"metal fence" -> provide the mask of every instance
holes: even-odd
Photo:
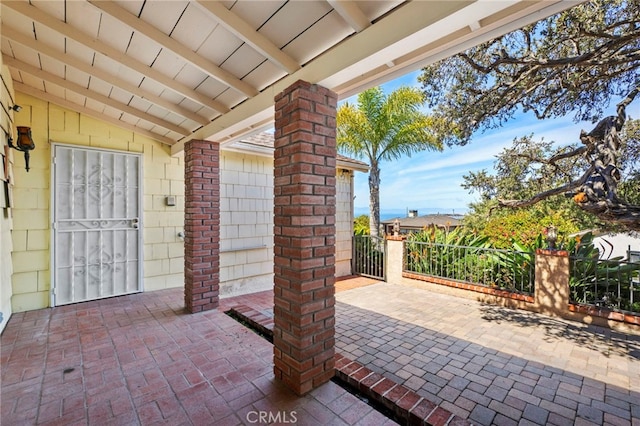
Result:
[[[353,254],[353,270],[354,274],[385,280],[385,240],[381,237],[373,237],[369,235],[354,235]]]
[[[613,310],[630,312],[636,314],[640,312],[640,261],[630,257],[634,261],[624,260],[611,260],[570,256],[570,300],[575,303],[591,305]]]
[[[477,247],[458,246],[435,243],[419,242],[407,240],[405,244],[404,270],[410,272],[457,281],[482,285],[488,287],[526,294],[533,294],[535,277],[535,254],[531,252],[524,252]]]

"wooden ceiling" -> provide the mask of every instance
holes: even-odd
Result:
[[[9,66],[16,90],[134,131],[170,145],[174,154],[180,153],[186,141],[195,138],[225,143],[273,125],[273,97],[298,79],[320,84],[336,92],[342,98],[397,77],[484,41],[575,5],[580,1],[536,0],[459,1],[451,0],[411,1],[396,0],[356,1],[336,0],[298,1],[124,0],[120,1],[50,0],[2,1],[0,10],[2,63]]]

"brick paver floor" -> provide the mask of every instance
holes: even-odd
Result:
[[[1,423],[11,425],[52,424],[253,424],[250,412],[296,412],[297,425],[340,424],[382,425],[394,423],[335,384],[330,382],[303,398],[297,397],[273,380],[271,344],[221,312],[236,304],[244,304],[272,316],[273,294],[266,292],[222,300],[220,310],[190,316],[182,311],[182,289],[172,289],[13,315],[1,338]],[[515,310],[511,310],[408,287],[379,283],[364,287],[343,283],[336,308],[336,344],[338,352],[405,386],[446,409],[477,424],[603,424],[640,426],[640,337]]]
[[[394,423],[372,408],[334,383],[329,382],[304,397],[298,397],[273,379],[273,348],[271,344],[219,310],[190,315],[183,312],[183,289],[172,289],[42,310],[14,314],[1,337],[1,395],[0,425],[158,425],[249,425],[270,423],[308,425],[389,425]],[[273,304],[273,295],[262,293],[241,300],[252,300],[258,305]]]
[[[523,311],[485,305],[475,301],[434,293],[422,289],[383,283],[337,293],[337,351],[413,390],[420,395],[462,417],[483,425],[546,425],[640,425],[640,336],[623,334],[607,329],[552,318]]]

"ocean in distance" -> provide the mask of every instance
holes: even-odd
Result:
[[[418,210],[418,215],[420,216],[432,214],[464,215],[467,211],[467,209],[427,208],[415,208],[415,210]],[[399,217],[407,217],[409,209],[381,209],[380,214],[380,220],[383,221]],[[369,215],[369,211],[368,207],[364,208],[360,207],[356,207],[354,210],[354,217],[362,215]],[[414,207],[410,209],[414,210]]]

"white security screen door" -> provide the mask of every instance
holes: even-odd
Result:
[[[141,230],[141,156],[134,154],[54,145],[53,169],[53,265],[52,300],[54,306],[138,292],[142,291]]]

